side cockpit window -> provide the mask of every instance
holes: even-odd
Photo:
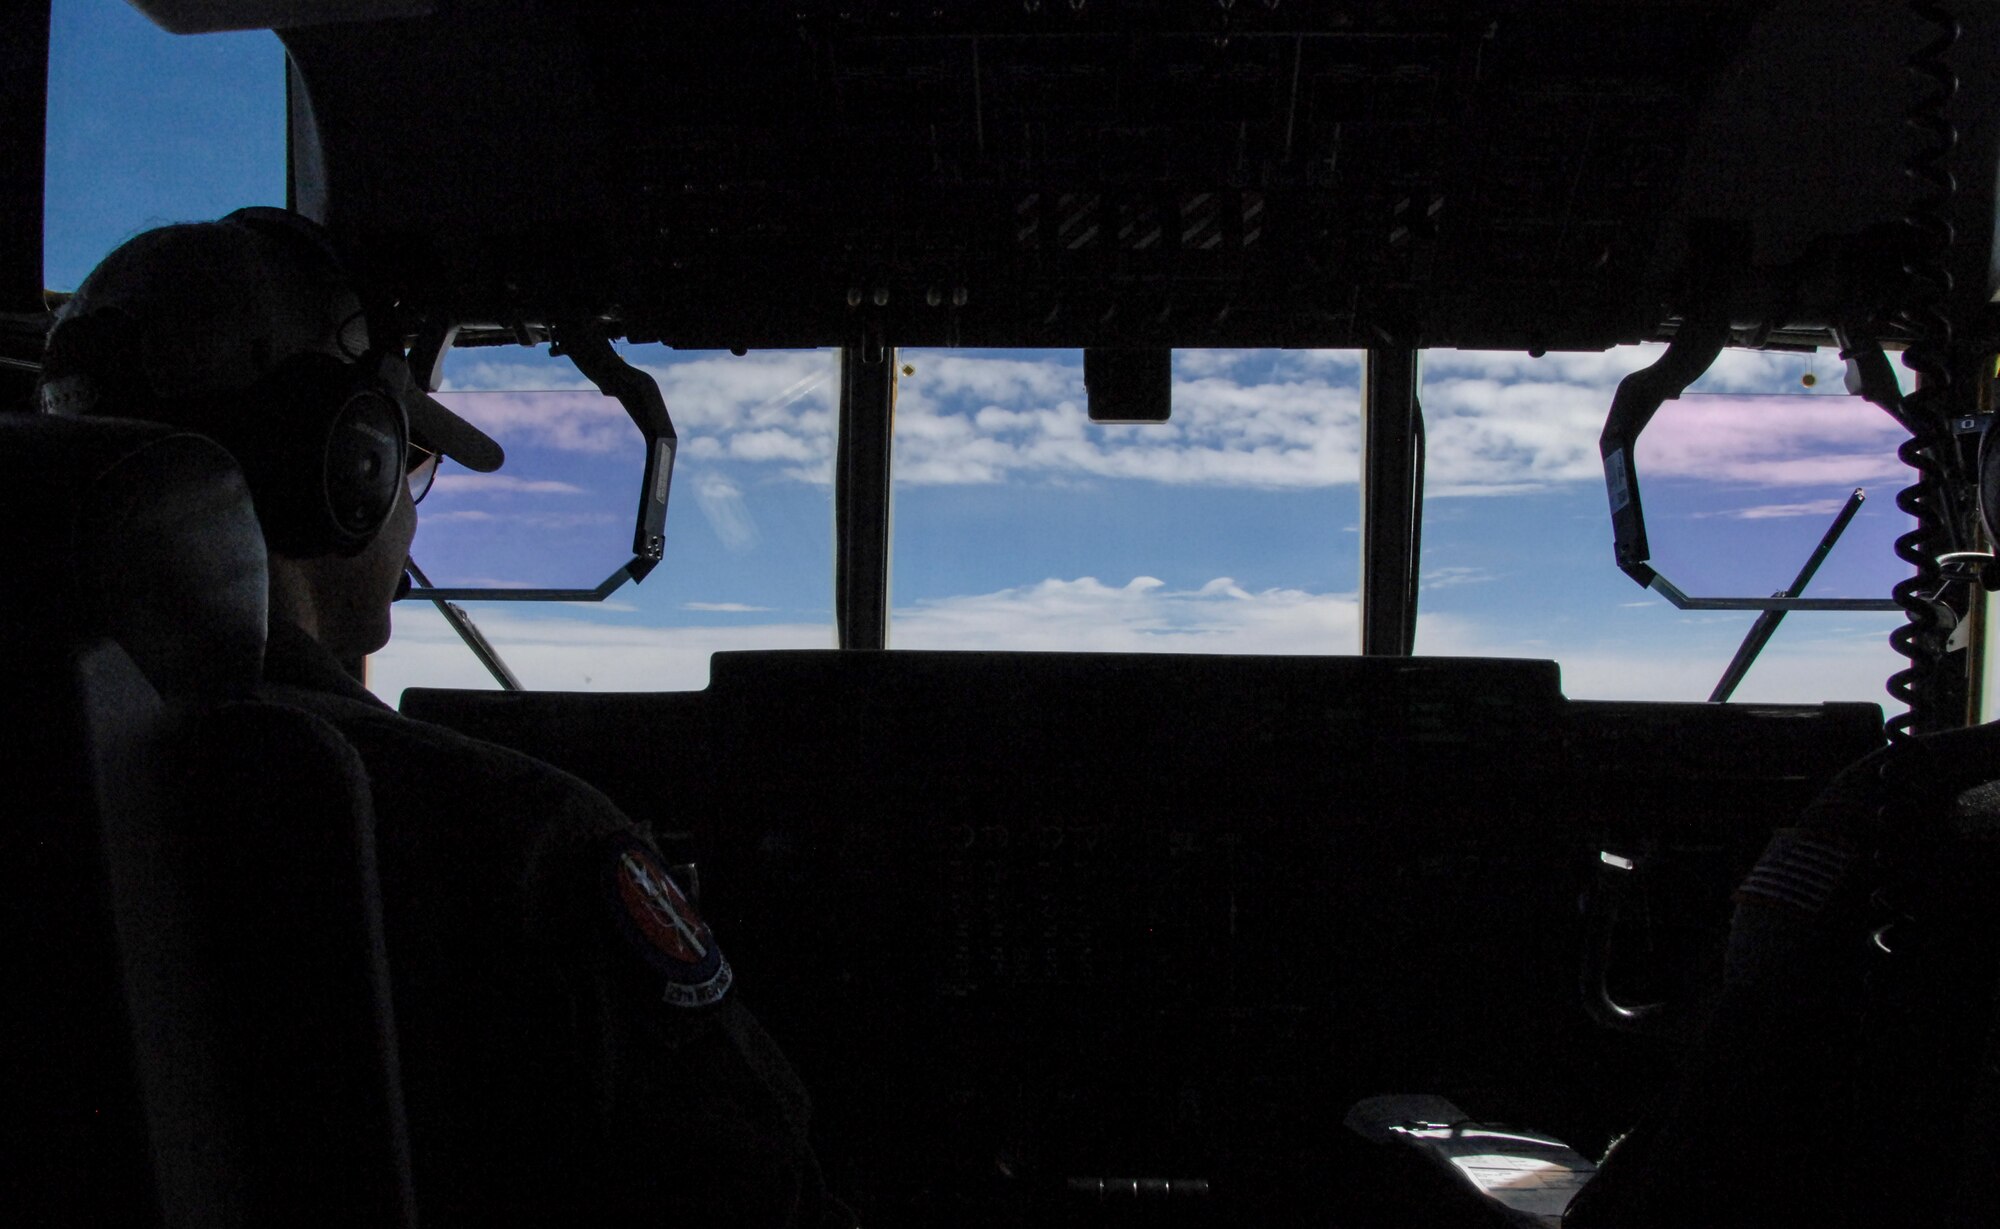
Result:
[[[619,345],[623,357],[657,381],[679,434],[661,562],[641,583],[622,585],[602,602],[469,600],[462,605],[525,688],[541,690],[699,690],[707,685],[710,654],[720,650],[834,648],[832,593],[832,471],[839,384],[837,351],[678,351],[657,345]],[[503,444],[508,462],[497,474],[474,474],[445,463],[423,506],[412,554],[433,586],[457,589],[593,589],[631,556],[635,496],[642,482],[644,442],[627,413],[546,348],[500,346],[452,350],[438,398]],[[429,601],[399,602],[392,642],[370,660],[370,686],[392,703],[405,687],[494,687],[494,680]]]
[[[71,291],[106,252],[138,231],[166,223],[215,218],[245,205],[285,205],[286,161],[285,58],[277,37],[268,31],[177,36],[161,31],[124,0],[54,0],[51,13],[44,218],[44,284],[49,290]]]
[[[1428,351],[1424,357],[1423,397],[1430,442],[1417,651],[1421,654],[1544,657],[1558,661],[1571,699],[1708,700],[1757,617],[1753,612],[1678,610],[1615,567],[1598,438],[1620,379],[1658,359],[1661,346],[1635,346],[1583,354]],[[1857,487],[1866,498],[1801,596],[1816,598],[1884,598],[1907,571],[1893,553],[1893,541],[1910,526],[1894,497],[1913,477],[1895,455],[1904,435],[1883,411],[1844,391],[1842,361],[1829,348],[1816,354],[1726,350],[1686,395],[1662,406],[1637,446],[1653,564],[1691,596],[1766,597],[1788,587]],[[1864,701],[1892,707],[1882,682],[1906,663],[1887,644],[1899,612],[1802,612],[1786,616],[1729,698],[1744,702]]]

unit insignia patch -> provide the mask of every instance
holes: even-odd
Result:
[[[614,847],[608,867],[610,898],[621,929],[648,965],[665,978],[664,1000],[678,1007],[703,1007],[722,1001],[733,980],[733,972],[708,926],[651,849],[633,839]]]

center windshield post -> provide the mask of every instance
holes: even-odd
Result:
[[[1424,464],[1424,431],[1418,388],[1419,352],[1410,346],[1372,347],[1367,351],[1363,388],[1362,572],[1361,577],[1362,653],[1369,656],[1409,656],[1414,652]]]

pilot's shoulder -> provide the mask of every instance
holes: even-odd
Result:
[[[535,757],[440,725],[404,716],[388,708],[302,688],[267,687],[267,699],[299,706],[329,721],[356,749],[379,798],[427,798],[448,792],[456,812],[484,812],[499,820],[510,814],[535,816],[545,823],[560,816],[565,824],[597,834],[630,830],[631,823],[613,801],[585,780]]]

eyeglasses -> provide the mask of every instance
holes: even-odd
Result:
[[[411,443],[408,449],[407,481],[412,504],[420,503],[429,491],[435,478],[440,456]]]

